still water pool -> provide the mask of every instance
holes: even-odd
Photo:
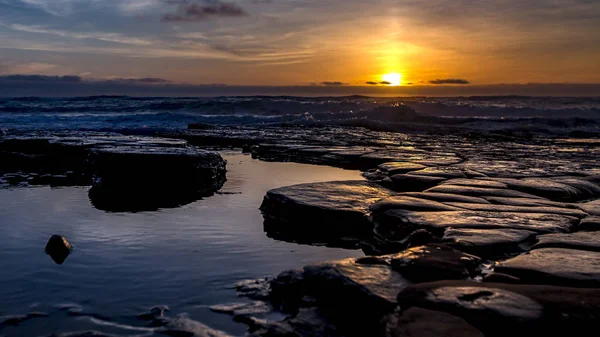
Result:
[[[223,152],[223,156],[228,162],[227,181],[220,194],[174,209],[137,213],[109,213],[92,208],[87,196],[88,188],[52,188],[45,187],[0,189],[0,316],[44,312],[50,316],[31,319],[16,325],[0,327],[0,336],[40,336],[77,331],[98,331],[108,334],[128,336],[148,335],[143,323],[136,320],[135,315],[157,305],[170,306],[169,316],[186,313],[193,319],[236,336],[244,336],[245,326],[234,323],[230,317],[209,311],[211,305],[244,301],[237,298],[231,286],[237,281],[275,275],[284,269],[297,268],[312,262],[358,256],[362,252],[280,242],[267,238],[263,231],[262,217],[258,209],[266,190],[299,183],[338,180],[361,179],[360,172],[313,165],[262,162],[236,152]],[[52,234],[65,235],[76,248],[63,265],[56,265],[42,250]],[[77,308],[69,313],[65,308]],[[73,315],[78,310],[84,315]]]

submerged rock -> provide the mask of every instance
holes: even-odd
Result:
[[[46,244],[45,249],[46,254],[50,256],[56,264],[63,264],[66,259],[70,254],[73,249],[73,247],[70,243],[65,237],[58,235],[53,235]]]

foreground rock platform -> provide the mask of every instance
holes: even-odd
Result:
[[[600,325],[600,273],[598,203],[600,195],[600,171],[589,155],[599,153],[595,146],[587,147],[582,151],[571,149],[550,153],[546,144],[498,143],[496,148],[485,142],[461,143],[454,138],[452,145],[422,146],[388,146],[382,151],[374,144],[365,144],[363,155],[359,149],[343,161],[334,161],[333,165],[363,169],[366,180],[385,189],[387,195],[351,193],[330,185],[283,188],[268,192],[265,203],[273,192],[280,199],[276,207],[261,207],[269,232],[284,231],[288,216],[299,219],[298,231],[286,232],[285,238],[271,237],[299,243],[314,244],[310,237],[331,230],[335,238],[353,237],[352,244],[346,248],[361,248],[367,256],[363,258],[334,261],[306,266],[303,270],[285,272],[273,280],[267,301],[287,314],[287,318],[279,322],[253,321],[253,336],[314,336],[307,329],[324,332],[329,336],[453,336],[568,335],[594,336]],[[331,165],[332,156],[322,161],[317,158],[334,150],[313,143],[311,149],[302,149],[297,143],[294,148],[283,145],[276,147],[257,145],[252,150],[258,159],[269,151],[269,160],[295,161]],[[340,217],[341,207],[328,207],[330,198],[342,203],[355,212],[356,217]],[[298,207],[317,210],[289,213],[283,209]],[[390,301],[390,292],[398,292],[397,301]],[[261,328],[276,325],[280,330]],[[365,230],[355,236],[357,227]],[[316,230],[310,226],[318,222]]]

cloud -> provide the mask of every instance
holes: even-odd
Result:
[[[165,79],[159,78],[150,77],[146,78],[116,78],[108,80],[109,81],[134,84],[164,84],[173,83],[170,81]]]
[[[0,81],[29,82],[59,83],[75,83],[82,82],[82,78],[78,76],[73,76],[69,75],[65,76],[57,76],[35,75],[8,75],[4,76],[0,76]]]
[[[467,80],[463,79],[435,79],[437,80],[432,80],[428,82],[431,84],[437,85],[450,84],[454,84],[465,85],[471,83]]]
[[[324,81],[320,83],[321,85],[330,86],[342,86],[347,84],[342,82],[336,81]]]
[[[374,81],[369,81],[367,82],[366,83],[366,84],[371,85],[389,85],[393,83],[386,81],[378,81],[380,82]]]
[[[225,2],[218,0],[201,0],[200,3],[193,3],[186,0],[166,0],[167,4],[177,4],[178,6],[176,13],[169,13],[162,16],[162,21],[169,22],[190,22],[206,20],[212,17],[240,17],[249,15],[244,9],[235,3]]]

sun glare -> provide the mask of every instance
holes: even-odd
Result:
[[[402,77],[402,75],[398,73],[387,73],[389,74],[384,74],[382,77],[383,81],[388,82],[390,86],[397,86],[401,85]]]

